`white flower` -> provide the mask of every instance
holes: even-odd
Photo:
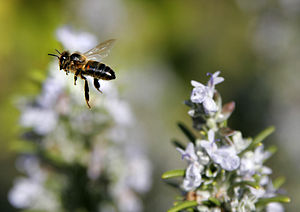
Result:
[[[211,95],[211,93],[213,94],[209,88],[198,82],[192,80],[191,83],[194,87],[194,88],[192,91],[191,97],[191,101],[195,103],[202,103],[204,108],[207,113],[211,112],[215,112],[218,110],[218,106],[216,104],[213,99],[213,95]]]
[[[197,200],[200,204],[200,202],[208,200],[211,196],[211,193],[208,191],[201,190],[197,190],[196,192],[197,198]]]
[[[38,210],[47,211],[58,211],[58,203],[55,196],[47,190],[45,188],[42,182],[36,181],[35,179],[31,178],[23,178],[23,177],[15,180],[13,188],[10,191],[8,195],[9,202],[15,207],[18,208],[30,208]]]
[[[191,83],[194,88],[191,95],[191,101],[195,103],[202,103],[206,113],[215,112],[218,110],[218,106],[217,105],[213,99],[213,97],[215,89],[215,85],[220,83],[225,80],[224,79],[223,77],[218,77],[218,76],[220,73],[220,71],[213,73],[212,75],[211,73],[211,77],[209,81],[208,82],[207,86],[204,85],[196,81],[192,80]]]
[[[240,176],[241,175],[244,175],[242,176],[248,175],[252,176],[255,172],[256,168],[255,167],[256,164],[254,162],[254,156],[253,152],[249,152],[251,151],[247,152],[246,152],[241,159],[241,164],[238,172]]]
[[[218,164],[224,169],[228,171],[230,171],[234,170],[238,168],[240,164],[240,158],[238,157],[236,152],[234,148],[230,146],[225,146],[218,148],[215,142],[214,137],[214,132],[213,130],[209,130],[208,135],[208,141],[204,140],[200,140],[200,145],[205,149],[207,153],[214,162]]]
[[[200,185],[202,181],[201,172],[203,171],[204,167],[198,161],[198,157],[195,151],[195,149],[194,144],[190,142],[187,146],[185,150],[183,150],[180,148],[176,148],[181,154],[182,155],[182,159],[186,159],[189,163],[189,165],[187,169],[186,170],[185,177],[183,182],[183,186],[184,190],[189,191],[196,188]]]
[[[271,153],[267,151],[264,151],[264,147],[265,146],[261,145],[255,149],[254,153],[254,157],[255,161],[257,164],[259,163],[263,164],[262,163],[271,156]]]
[[[245,196],[239,201],[238,210],[240,212],[256,211],[255,210],[256,208],[255,207],[256,197],[254,196],[243,195]]]
[[[199,160],[200,164],[207,165],[209,163],[210,159],[208,155],[202,151],[197,151],[197,155],[199,159],[198,162]]]
[[[249,146],[250,142],[251,144],[251,139],[245,139],[242,137],[242,133],[238,131],[236,131],[234,135],[232,137],[234,147],[237,153],[239,153]]]
[[[221,147],[212,154],[212,156],[211,156],[215,163],[218,163],[224,169],[228,171],[232,171],[238,168],[240,164],[240,159],[237,155],[235,150],[231,147]]]
[[[193,143],[190,142],[187,146],[185,150],[183,150],[180,148],[176,148],[181,154],[182,155],[182,159],[185,159],[190,162],[193,162],[198,160],[198,158],[195,152],[195,148]]]
[[[20,124],[25,127],[32,127],[36,133],[43,135],[48,133],[52,131],[56,127],[57,121],[57,115],[54,111],[47,109],[38,108],[28,107],[23,112],[20,119]]]
[[[10,191],[8,197],[8,198],[11,204],[17,208],[27,208],[33,205],[36,199],[36,197],[42,193],[42,188],[40,184],[35,181],[25,178],[20,178],[15,180],[14,186]]]
[[[264,148],[262,144],[261,146],[257,147],[254,152],[250,151],[246,152],[241,159],[241,165],[238,172],[240,174],[238,175],[247,176],[251,176],[257,172],[258,171],[262,174],[269,174],[272,172],[269,168],[262,165],[265,160],[270,157],[271,153],[266,151],[265,153],[263,149]]]
[[[183,183],[183,189],[187,191],[189,191],[195,189],[201,185],[202,180],[201,173],[203,169],[203,166],[196,162],[192,163],[191,163],[186,170],[185,177]]]
[[[257,188],[249,187],[250,191],[257,199],[263,197],[264,197],[264,196],[266,192],[264,188],[262,187]]]

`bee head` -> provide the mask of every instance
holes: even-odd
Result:
[[[55,49],[58,53],[59,55],[52,54],[48,54],[48,55],[56,57],[59,59],[59,64],[60,70],[64,69],[66,68],[70,58],[70,53],[67,51],[65,51],[61,53],[56,49]]]
[[[59,64],[60,70],[64,69],[66,68],[68,63],[69,63],[70,57],[70,53],[67,51],[65,51],[61,53],[59,59]]]

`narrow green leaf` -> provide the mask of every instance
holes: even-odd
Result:
[[[244,150],[240,153],[237,155],[241,156],[246,152],[250,150],[252,150],[256,148],[258,146],[260,146],[262,141],[271,134],[275,131],[275,127],[273,126],[271,126],[267,128],[261,132],[255,137],[250,145]]]
[[[178,126],[189,140],[195,144],[196,136],[182,123],[178,123]]]
[[[167,179],[177,177],[183,177],[185,173],[185,170],[171,170],[170,171],[166,171],[164,174],[163,172],[162,179]]]
[[[211,197],[210,196],[209,201],[210,201],[216,205],[217,206],[221,206],[221,203],[220,202],[217,198]]]
[[[246,185],[254,188],[257,189],[260,187],[258,183],[257,182],[249,181],[240,181],[242,182],[235,183],[233,186],[233,187]]]
[[[275,127],[273,126],[271,126],[267,128],[258,134],[253,140],[252,145],[255,145],[260,143],[261,142],[267,137],[275,131]]]
[[[171,141],[174,146],[179,148],[184,149],[186,148],[185,145],[184,145],[179,141],[175,139],[174,139]]]
[[[168,212],[175,212],[185,209],[197,206],[199,204],[195,201],[185,201],[169,209]]]
[[[285,180],[285,177],[280,177],[276,178],[273,182],[273,186],[275,189],[279,189],[285,182],[286,178]]]
[[[260,198],[256,204],[256,206],[263,206],[269,203],[273,202],[288,203],[291,201],[289,197],[285,196],[275,196],[277,197],[265,198]]]
[[[166,184],[174,188],[179,189],[180,187],[179,183],[178,182],[170,181],[165,181]]]

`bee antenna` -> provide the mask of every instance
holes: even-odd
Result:
[[[61,55],[61,54],[56,48],[55,50]]]
[[[49,54],[47,55],[53,56],[59,58],[59,56],[54,54]]]

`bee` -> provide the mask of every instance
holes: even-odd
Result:
[[[74,74],[74,85],[76,85],[77,78],[78,76],[85,81],[84,84],[85,99],[88,107],[91,108],[89,101],[89,87],[88,82],[86,76],[93,77],[93,83],[95,88],[101,93],[99,80],[112,80],[116,78],[113,70],[108,66],[100,62],[103,58],[107,56],[112,46],[115,41],[114,39],[110,39],[101,43],[95,47],[84,53],[75,52],[71,54],[69,51],[64,51],[61,53],[57,50],[56,50],[59,55],[53,54],[47,54],[58,58],[59,62],[59,66],[60,70],[66,71],[66,76],[70,72]]]

